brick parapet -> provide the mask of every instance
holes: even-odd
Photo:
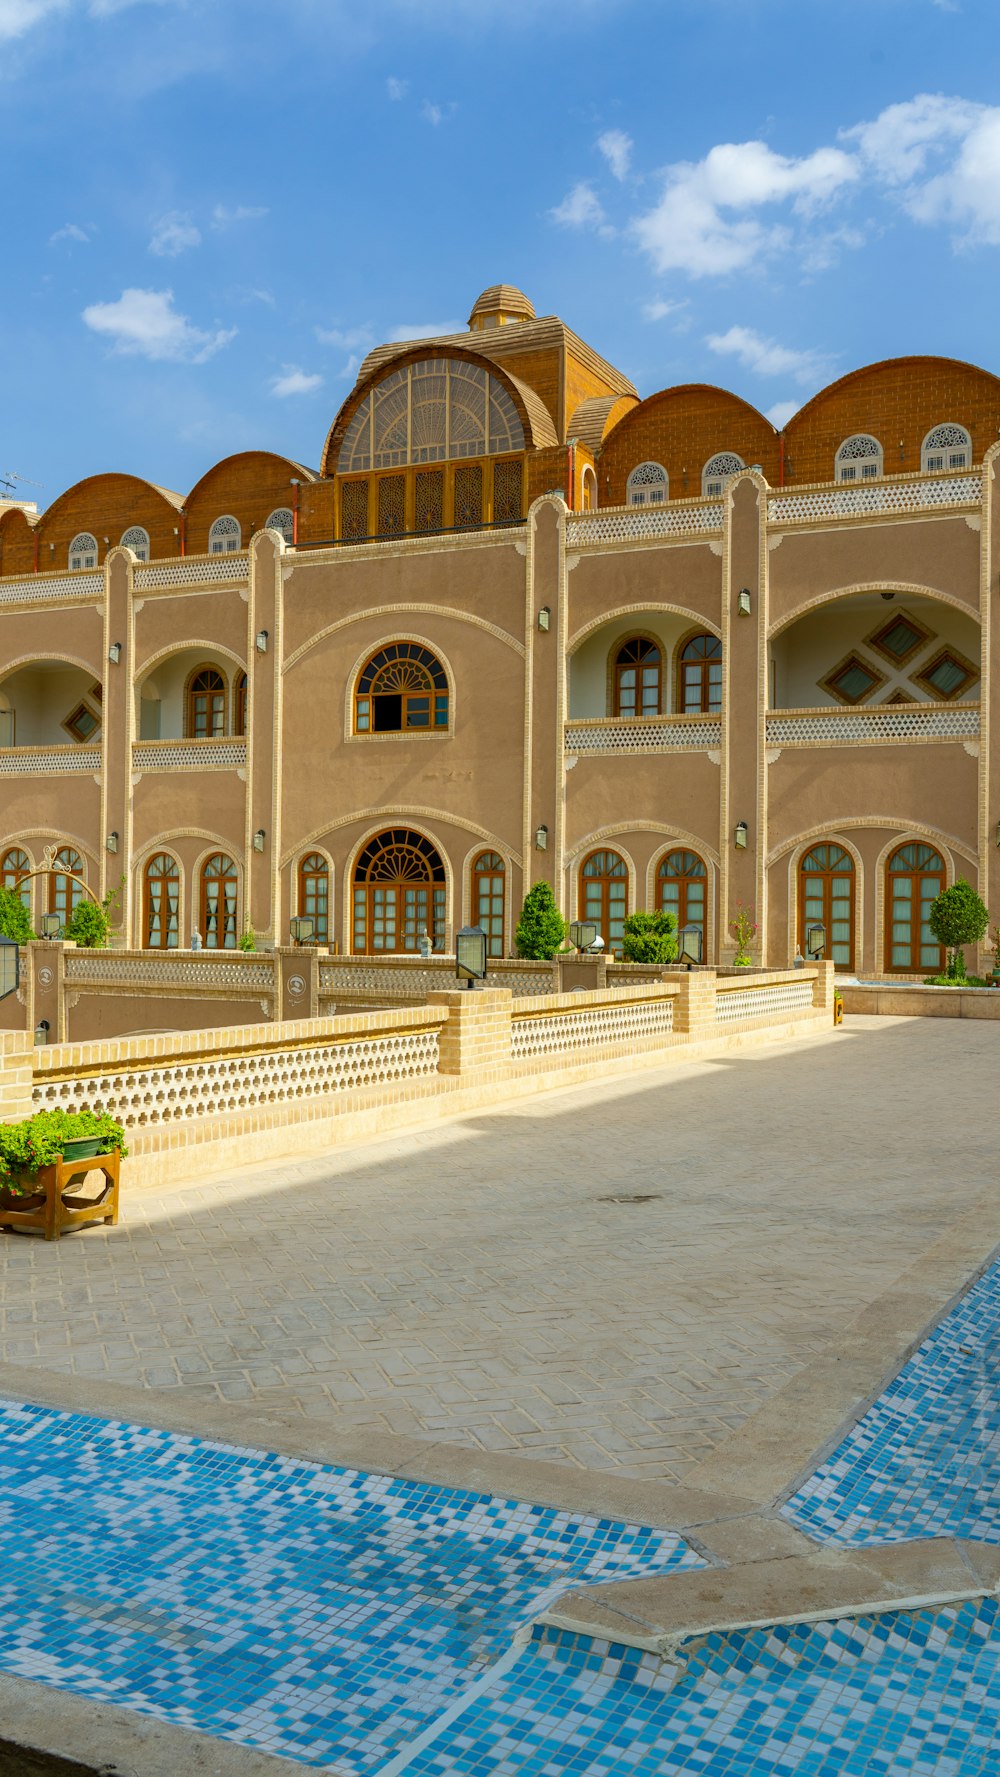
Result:
[[[512,995],[508,989],[484,989],[467,991],[457,990],[432,992],[429,996],[429,1005],[447,1011],[447,1021],[441,1028],[439,1043],[439,1072],[446,1075],[479,1075],[503,1069],[509,1071],[511,1063],[511,1019]]]
[[[2,1032],[0,1036],[0,1122],[12,1122],[30,1116],[33,1108],[32,1095],[34,1073],[33,1062],[33,1037],[25,1032]]]

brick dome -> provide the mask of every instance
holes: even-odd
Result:
[[[513,321],[530,321],[535,319],[535,309],[530,300],[516,287],[505,284],[498,284],[483,291],[474,304],[469,317],[469,327],[474,330],[500,325]]]

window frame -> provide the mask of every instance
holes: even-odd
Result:
[[[92,533],[85,532],[76,534],[68,547],[67,558],[69,572],[92,571],[100,566],[100,551],[97,538]],[[74,556],[80,558],[74,561]]]
[[[938,883],[937,894],[948,886],[948,866],[944,853],[924,839],[903,839],[894,846],[884,863],[884,964],[886,974],[935,974],[943,972],[946,954],[944,946],[937,946],[938,960],[934,964],[919,961],[919,949],[931,947],[921,945],[922,920],[918,922],[915,935],[912,913],[914,902],[924,905],[929,898],[918,891],[909,895],[908,902],[911,912],[909,922],[909,961],[905,963],[893,962],[893,952],[896,947],[894,909],[895,904],[892,889],[893,878],[905,878],[918,885],[926,879]],[[939,869],[918,865],[908,871],[892,871],[892,863],[910,847],[928,852],[938,860]]]
[[[869,702],[890,682],[889,675],[885,674],[877,664],[869,660],[856,648],[851,648],[845,656],[838,662],[816,683],[818,688],[826,691],[839,705],[851,708],[859,707]],[[874,681],[871,686],[855,698],[838,688],[833,681],[850,668],[854,662],[861,667]]]
[[[140,563],[149,563],[151,548],[149,532],[143,526],[129,526],[122,535],[119,546],[130,549]],[[132,537],[135,541],[128,541]],[[137,541],[141,536],[142,541]]]
[[[202,662],[190,672],[185,683],[184,698],[184,740],[218,740],[228,735],[229,695],[229,684],[226,674],[216,662]],[[213,727],[203,735],[198,734],[194,698],[200,695],[214,697],[222,695],[222,719],[219,728]],[[201,675],[210,672],[218,674],[221,681],[221,691],[211,687],[199,692],[194,683]]]
[[[645,459],[633,467],[626,480],[625,493],[625,504],[630,507],[638,507],[663,506],[669,502],[669,473],[663,465],[651,459]],[[655,470],[662,479],[662,483],[656,478],[648,478],[642,481],[637,480],[642,471],[651,469]],[[652,499],[643,489],[662,486],[662,493]]]
[[[981,678],[980,669],[952,644],[944,641],[919,671],[910,674],[911,682],[922,687],[935,702],[952,703],[963,701],[971,687],[979,683]],[[933,683],[929,675],[946,660],[950,659],[967,674],[963,682],[951,692],[945,692]]]
[[[596,921],[605,946],[605,954],[610,955],[622,949],[624,934],[614,935],[612,927],[623,924],[631,909],[631,872],[625,855],[610,846],[598,846],[590,850],[581,861],[578,870],[578,918]],[[588,873],[588,867],[597,860],[614,858],[623,868]],[[624,895],[620,897],[621,913],[612,912],[611,884],[624,882]],[[595,891],[588,894],[587,889],[589,883]]]
[[[208,553],[215,555],[235,554],[242,549],[242,525],[232,514],[222,514],[212,521],[208,533]],[[235,530],[235,541],[227,540],[232,538],[233,531],[218,528],[232,526]],[[217,546],[218,539],[228,539]]]
[[[871,434],[857,433],[843,439],[837,449],[834,461],[834,479],[837,484],[858,486],[884,477],[884,452],[880,441]],[[863,442],[871,444],[875,449],[870,452],[862,452],[847,456],[843,455],[849,446]],[[872,475],[855,473],[855,466],[870,463],[876,464]]]
[[[453,732],[453,700],[451,676],[439,653],[426,642],[412,637],[398,636],[382,642],[374,651],[367,653],[354,675],[351,702],[351,735],[364,740],[422,736],[447,736]],[[425,673],[430,683],[425,689],[379,691],[374,689],[381,675],[408,661]],[[400,725],[396,727],[374,727],[375,699],[398,697],[400,704]],[[427,701],[427,723],[406,724],[411,702]],[[372,676],[367,686],[364,681],[370,672]]]
[[[180,863],[174,854],[161,849],[149,855],[142,866],[142,949],[164,952],[180,948],[181,914],[183,875]],[[152,916],[154,895],[152,886],[154,880],[161,884],[167,899],[167,917],[161,933],[164,942],[151,943]],[[162,858],[173,866],[173,874],[162,872],[154,879],[151,868]],[[169,886],[172,882],[176,884],[176,905],[171,915],[169,904]]]
[[[198,873],[199,903],[199,929],[204,949],[237,950],[240,931],[240,882],[238,865],[231,855],[220,849],[207,854],[200,863]],[[220,894],[219,906],[223,925],[223,943],[219,944],[210,930],[209,917],[209,884],[216,881],[223,885]],[[218,871],[210,874],[210,868],[217,860],[232,866],[230,871]],[[230,912],[230,898],[225,892],[225,884],[233,883]],[[218,925],[219,912],[217,908],[216,921]],[[227,941],[231,934],[232,942]]]
[[[921,474],[936,473],[953,474],[966,472],[971,468],[973,460],[973,449],[971,433],[957,421],[939,422],[929,430],[922,442],[921,449]],[[953,444],[934,446],[931,441],[936,433],[953,428],[964,435],[964,443],[960,446]],[[943,460],[940,465],[933,465],[932,457],[940,453],[945,458],[949,458],[960,449],[964,460],[959,463]]]
[[[726,483],[732,476],[745,470],[747,466],[743,459],[735,452],[721,451],[714,454],[703,467],[701,481],[702,496],[720,498],[724,491]],[[727,465],[724,470],[717,466],[723,464]]]
[[[420,934],[416,929],[417,918],[423,918],[435,952],[441,954],[447,934],[450,882],[445,856],[434,841],[414,828],[381,828],[368,837],[354,858],[350,880],[351,953],[369,955],[418,955]],[[427,868],[421,873],[376,875],[378,860],[395,852],[420,859]],[[380,918],[385,928],[392,893],[391,922],[394,935],[404,941],[377,946],[373,941]],[[421,891],[426,898],[422,913],[407,917],[407,890],[414,890],[413,907]],[[380,915],[378,894],[385,895]],[[359,946],[358,937],[363,926],[363,943]],[[413,943],[405,942],[407,935],[412,935]]]
[[[676,882],[678,887],[676,912],[679,932],[686,924],[701,925],[703,961],[708,959],[709,903],[711,884],[711,876],[709,862],[690,845],[671,845],[661,856],[656,864],[655,887],[656,911],[675,911],[674,906],[665,907],[664,887],[667,882]],[[700,920],[691,920],[689,905],[689,883],[703,883],[702,915]],[[666,867],[670,858],[691,857],[701,867],[700,873],[696,870],[666,874]]]
[[[47,912],[59,914],[63,928],[67,924],[75,908],[84,897],[84,889],[82,885],[86,883],[86,862],[73,845],[63,845],[54,853],[47,879]]]
[[[814,840],[801,855],[797,868],[797,949],[804,956],[807,919],[805,908],[807,883],[822,883],[819,897],[822,903],[821,920],[827,936],[826,954],[832,957],[833,943],[833,883],[847,878],[850,882],[850,900],[848,962],[835,962],[835,968],[851,972],[856,969],[856,939],[858,872],[853,856],[839,840]],[[806,871],[806,861],[821,850],[837,850],[847,861],[849,868],[833,865]]]
[[[665,668],[665,651],[662,641],[652,634],[636,631],[619,638],[612,647],[609,659],[610,697],[610,713],[615,719],[625,721],[650,719],[664,714]],[[656,651],[656,710],[642,709],[644,686],[641,681],[644,673],[651,669],[642,662],[622,663],[621,655],[627,647],[637,644],[645,644]],[[632,715],[622,711],[622,674],[631,670],[637,672],[636,707]]]
[[[23,889],[19,885],[32,876],[34,867],[30,856],[22,846],[9,845],[0,857],[0,885],[17,896],[30,915],[32,911],[32,884],[30,880]],[[8,860],[15,857],[24,860],[25,868],[8,864]],[[14,881],[8,881],[7,877],[12,877]]]
[[[704,629],[695,629],[684,636],[678,644],[676,654],[676,711],[681,714],[721,716],[723,687],[723,658],[721,638]],[[695,708],[688,708],[685,667],[700,665],[700,704]],[[718,653],[686,658],[687,650],[702,639],[715,645]],[[716,664],[719,668],[719,703],[713,707],[711,700],[711,667]]]
[[[329,860],[324,853],[313,850],[301,855],[296,866],[296,904],[298,915],[312,917],[314,921],[314,941],[318,944],[328,946],[330,941],[330,921],[333,892],[333,871]],[[309,884],[324,883],[322,897],[309,888]],[[322,898],[322,909],[318,904]]]
[[[482,850],[473,858],[470,868],[470,922],[481,927],[486,933],[488,958],[502,958],[505,953],[507,926],[507,860],[491,846]],[[484,925],[481,917],[482,905],[482,883],[491,884],[486,894],[490,902],[494,901],[496,892],[492,885],[500,877],[500,910],[498,916],[492,904],[488,916],[489,924]],[[499,932],[494,928],[499,917]]]

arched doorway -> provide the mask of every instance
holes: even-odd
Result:
[[[149,859],[144,874],[144,894],[143,939],[145,947],[153,949],[173,949],[179,946],[179,917],[180,873],[178,863],[170,854],[158,853]]]
[[[579,906],[580,917],[596,924],[608,950],[621,954],[623,943],[623,925],[628,912],[628,870],[624,859],[616,852],[609,850],[591,852],[581,868]]]
[[[322,946],[329,943],[329,864],[322,854],[312,852],[300,859],[298,874],[298,915],[311,917],[314,922],[314,941]]]
[[[238,875],[236,865],[230,856],[218,852],[206,860],[201,873],[201,929],[204,947],[208,949],[220,948],[235,949],[237,945],[238,891]]]
[[[681,650],[678,666],[678,700],[681,713],[717,713],[721,710],[722,688],[722,645],[718,638],[705,632],[690,638]]]
[[[688,925],[697,927],[702,932],[702,956],[707,959],[707,871],[705,863],[695,852],[685,849],[670,851],[662,860],[657,871],[657,904],[659,910],[673,912],[677,920],[677,931]]]
[[[886,871],[886,972],[915,973],[941,973],[945,966],[945,949],[936,942],[928,923],[929,906],[947,885],[944,858],[933,848],[921,842],[912,842],[899,847],[888,860]]]
[[[629,638],[618,647],[614,661],[614,686],[613,715],[627,720],[640,716],[658,716],[661,709],[661,650],[652,638],[637,636]]]
[[[353,949],[358,954],[417,953],[421,936],[426,930],[436,950],[443,949],[446,935],[446,870],[440,854],[428,839],[408,829],[392,829],[381,832],[365,845],[355,864],[353,884]]]
[[[826,936],[826,956],[832,959],[837,969],[853,970],[855,965],[855,879],[853,858],[838,844],[822,844],[811,848],[801,860],[799,868],[799,949],[804,953],[807,927],[816,923],[823,924]]]
[[[58,915],[63,928],[69,921],[73,912],[83,897],[84,892],[80,881],[74,881],[74,877],[84,879],[85,875],[83,860],[75,849],[69,846],[58,849],[53,861],[54,866],[49,876],[49,913]]]

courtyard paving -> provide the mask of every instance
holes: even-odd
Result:
[[[195,1185],[126,1193],[122,1226],[48,1244],[10,1236],[1,1243],[0,1363],[93,1384],[129,1384],[189,1402],[204,1430],[212,1402],[268,1408],[347,1433],[390,1434],[664,1483],[682,1483],[809,1367],[837,1358],[845,1331],[967,1213],[997,1192],[992,1106],[1000,1037],[992,1024],[855,1017],[843,1031],[609,1081],[291,1165],[253,1167]]]

